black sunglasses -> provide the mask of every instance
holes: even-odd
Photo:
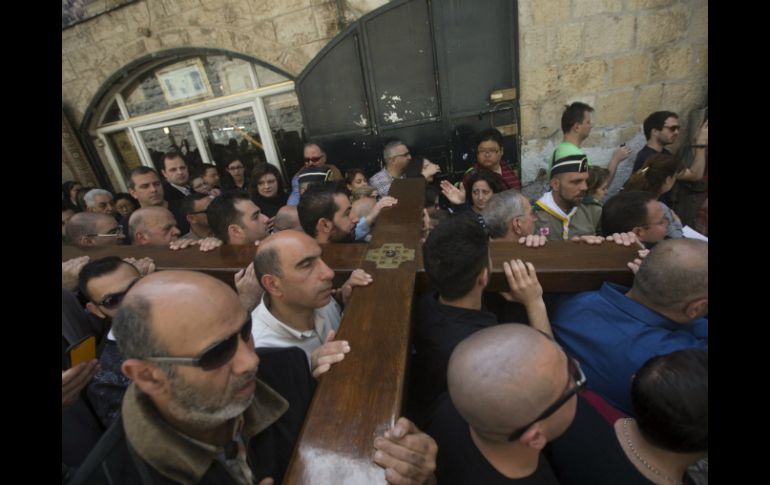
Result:
[[[575,386],[544,411],[535,419],[526,425],[513,432],[508,438],[509,443],[518,439],[533,425],[549,417],[574,396],[585,388],[587,380],[578,362],[569,356],[567,356],[568,370],[570,379],[575,381]]]
[[[145,360],[156,362],[165,362],[178,365],[183,365],[199,367],[205,371],[214,370],[224,365],[230,361],[236,352],[238,345],[238,334],[242,338],[244,342],[249,342],[251,338],[252,321],[250,315],[241,328],[236,332],[227,338],[212,345],[207,348],[197,357],[147,357]]]
[[[99,302],[96,304],[109,310],[113,310],[117,308],[121,303],[123,299],[127,293],[141,278],[137,278],[132,281],[124,291],[112,294],[107,295]]]

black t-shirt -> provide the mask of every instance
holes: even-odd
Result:
[[[575,418],[566,432],[546,446],[544,453],[561,485],[581,485],[585,484],[598,485],[614,485],[618,484],[631,485],[648,485],[652,482],[642,475],[628,459],[616,437],[614,430],[586,400],[579,396]]]
[[[505,484],[528,485],[549,485],[558,483],[547,461],[540,453],[538,466],[534,473],[526,477],[514,479],[506,477],[494,468],[481,453],[471,439],[469,427],[454,407],[448,394],[443,394],[432,418],[430,427],[426,432],[436,440],[438,446],[437,465],[435,474],[439,484],[475,485],[480,484],[488,485]]]
[[[632,173],[637,172],[648,158],[653,155],[663,153],[670,155],[672,154],[666,149],[664,147],[660,153],[647,145],[645,145],[638,153],[635,160]]]
[[[497,319],[494,314],[483,310],[474,310],[455,307],[439,303],[437,293],[427,292],[420,296],[415,317],[414,338],[415,353],[412,358],[408,413],[420,428],[428,424],[423,420],[430,412],[430,406],[440,394],[447,389],[446,378],[448,361],[454,348],[464,339],[475,332],[497,324]]]

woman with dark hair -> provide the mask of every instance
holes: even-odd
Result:
[[[77,193],[82,187],[81,183],[74,181],[67,181],[62,184],[62,202],[63,208],[67,208],[72,210],[75,212],[81,212],[81,210],[78,206],[77,199]]]
[[[623,188],[624,191],[643,191],[652,193],[659,198],[671,190],[676,182],[677,175],[683,172],[686,168],[684,161],[680,160],[669,154],[663,153],[650,156],[644,163],[641,169],[632,175],[626,182]],[[668,206],[661,202],[666,217],[669,223],[666,238],[682,238],[683,236],[681,220]]]
[[[485,169],[481,169],[472,174],[465,185],[466,194],[470,195],[469,205],[475,213],[480,214],[493,194],[504,190],[504,185],[500,176]]]
[[[366,176],[364,170],[358,168],[354,168],[348,170],[345,175],[345,182],[349,197],[356,188],[362,187],[368,185],[368,181]]]
[[[249,193],[253,202],[259,207],[263,214],[270,218],[274,217],[280,208],[285,205],[288,199],[288,195],[284,189],[280,172],[276,167],[268,163],[261,163],[255,167],[251,174],[249,188]]]

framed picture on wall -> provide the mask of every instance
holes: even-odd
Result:
[[[174,64],[155,73],[161,86],[165,99],[169,105],[179,104],[188,102],[199,99],[203,99],[214,96],[203,65],[200,59],[194,59]]]

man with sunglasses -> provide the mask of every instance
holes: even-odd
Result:
[[[429,426],[428,433],[435,438],[439,447],[436,474],[439,483],[458,484],[558,484],[542,452],[547,443],[559,436],[568,428],[574,418],[576,409],[576,394],[584,388],[586,379],[577,362],[566,354],[548,335],[523,324],[501,324],[477,332],[462,341],[455,349],[450,359],[447,373],[448,393],[443,395]]]
[[[78,285],[81,294],[88,299],[86,309],[95,316],[104,320],[108,329],[117,311],[128,289],[139,280],[141,274],[135,266],[115,256],[110,256],[87,263],[80,272]],[[112,329],[100,343],[97,351],[100,368],[87,388],[88,397],[99,419],[106,428],[113,422],[119,413],[121,400],[130,381],[119,371],[122,362]],[[146,270],[153,271],[155,266],[151,264]]]
[[[287,205],[296,206],[299,202],[301,194],[300,189],[299,174],[306,169],[313,167],[325,167],[331,172],[328,180],[335,181],[342,180],[343,176],[337,167],[331,164],[328,164],[326,154],[319,144],[312,142],[304,144],[303,151],[303,168],[291,179],[291,192],[287,201]]]
[[[643,122],[643,128],[647,143],[638,153],[633,166],[634,173],[640,169],[649,156],[661,153],[672,155],[665,147],[676,142],[681,131],[678,114],[663,110],[649,115]],[[677,176],[677,180],[692,181],[700,180],[703,176],[705,168],[705,155],[708,144],[708,123],[706,122],[699,129],[692,147],[694,154],[693,165]]]
[[[268,476],[281,483],[301,423],[291,421],[303,418],[286,411],[291,404],[256,377],[260,360],[255,352],[251,332],[251,318],[241,305],[234,291],[221,281],[201,273],[186,271],[163,271],[144,278],[129,291],[113,324],[121,352],[126,358],[121,369],[132,381],[123,401],[121,419],[108,431],[109,439],[103,440],[74,479],[78,483],[106,483],[108,475],[113,483],[216,483],[221,484],[262,483]],[[431,473],[435,455],[435,442],[402,417],[388,436],[375,441],[375,462],[387,468],[387,472],[404,482],[423,483]]]
[[[408,147],[401,140],[393,140],[385,145],[383,151],[384,167],[369,179],[369,183],[372,187],[376,188],[380,196],[384,196],[388,195],[390,186],[395,179],[405,178],[406,174],[406,170],[411,160],[411,155]]]
[[[184,239],[198,240],[213,236],[213,232],[209,224],[206,210],[214,198],[204,194],[193,192],[182,199],[180,203],[180,211],[189,223],[190,231],[179,239],[186,240]]]

